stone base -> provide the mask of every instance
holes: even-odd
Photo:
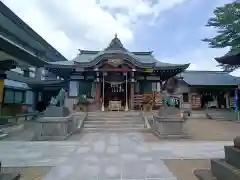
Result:
[[[159,132],[158,132],[153,130],[152,133],[158,137],[158,138],[163,139],[189,139],[192,137],[187,134],[171,135],[160,134]]]
[[[165,137],[172,136],[184,136],[187,134],[184,132],[184,128],[185,120],[181,119],[173,118],[163,118],[158,116],[154,116],[155,121],[155,125],[154,129],[162,136],[167,136]]]
[[[20,174],[18,173],[8,173],[0,172],[0,179],[3,180],[20,180]]]
[[[68,108],[63,106],[62,107],[54,106],[49,106],[44,112],[43,116],[46,117],[65,117],[69,116],[70,112]]]
[[[240,149],[236,148],[232,146],[226,146],[224,147],[225,149],[225,158],[227,162],[228,163],[233,166],[239,169],[240,169]]]
[[[193,173],[199,180],[218,180],[216,178],[212,176],[211,170],[205,169],[196,169],[198,170],[194,170]]]
[[[216,177],[217,179],[218,180],[240,180],[240,170],[233,166],[229,164],[224,160],[219,160],[215,159],[217,160],[211,160],[211,167],[212,175]]]
[[[35,122],[35,127],[34,136],[32,140],[44,141],[48,140],[48,141],[52,140],[53,141],[59,140],[63,140],[67,139],[70,135],[81,128],[85,119],[86,119],[87,115],[86,113],[76,113],[66,117],[43,117],[39,119]]]

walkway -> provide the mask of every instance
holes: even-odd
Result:
[[[83,136],[80,141],[48,142],[24,142],[4,141],[0,142],[0,158],[3,162],[3,166],[13,166],[17,167],[28,166],[55,166],[45,178],[45,180],[67,180],[65,179],[78,180],[82,179],[87,180],[92,180],[97,179],[101,180],[114,179],[118,180],[123,179],[147,179],[151,180],[156,179],[174,180],[176,179],[164,164],[163,159],[199,159],[220,158],[224,157],[224,145],[232,145],[232,142],[226,141],[218,142],[214,141],[206,142],[174,141],[161,141],[163,142],[150,141],[144,137],[148,134],[146,133],[139,133],[90,133]]]

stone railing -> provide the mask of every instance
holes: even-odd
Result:
[[[140,116],[142,120],[144,123],[144,128],[151,129],[152,129],[152,128],[149,122],[148,118],[143,111],[140,111]]]
[[[66,117],[42,117],[37,120],[35,124],[35,131],[34,135],[33,140],[63,140],[67,139],[70,135],[77,131],[81,130],[82,127],[85,119],[87,118],[87,113],[76,112]]]

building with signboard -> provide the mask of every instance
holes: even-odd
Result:
[[[55,49],[14,13],[1,1],[0,4],[0,42],[1,46],[0,51],[0,112],[3,114],[12,115],[22,113],[22,106],[24,105],[28,106],[30,112],[39,100],[42,100],[41,96],[38,97],[38,91],[42,91],[42,84],[55,84],[48,81],[43,81],[44,78],[51,79],[55,82],[58,82],[57,76],[49,73],[45,71],[43,66],[49,62],[62,61],[66,61],[68,60],[64,57]],[[55,86],[56,91],[59,91],[58,86]]]

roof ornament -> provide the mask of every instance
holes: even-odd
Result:
[[[117,33],[115,33],[115,38],[119,38],[117,36]]]

